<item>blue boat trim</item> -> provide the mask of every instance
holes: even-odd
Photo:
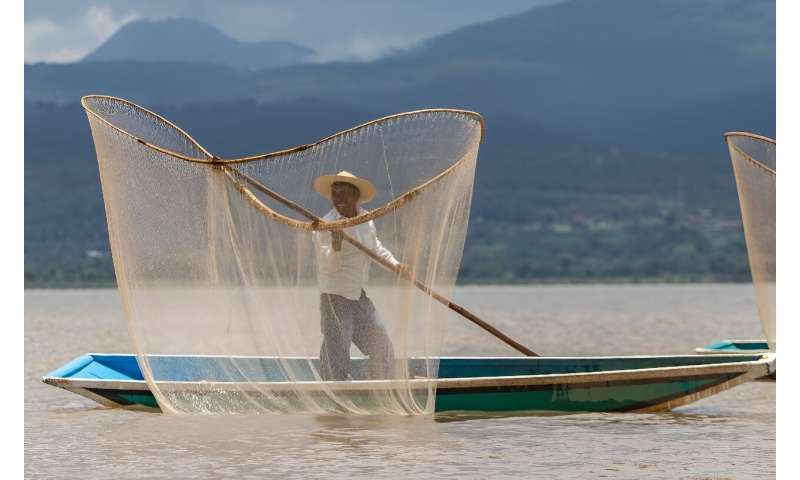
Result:
[[[92,354],[85,354],[74,359],[53,371],[45,375],[45,377],[60,378],[58,377],[64,378],[75,377],[79,376],[79,372],[85,367],[92,364],[96,360]]]
[[[767,340],[723,340],[697,349],[698,353],[707,353],[713,351],[723,353],[748,353],[765,352],[769,351],[769,346]]]
[[[710,357],[694,355],[666,356],[586,357],[446,357],[441,359],[439,365],[439,379],[584,373],[593,373],[654,368],[700,366],[753,361],[759,359],[760,355],[727,354]],[[135,354],[101,354],[93,353],[78,357],[64,366],[46,375],[45,378],[58,378],[144,381]],[[209,374],[208,365],[233,357],[159,355],[152,355],[150,360],[152,368],[157,363],[160,371],[170,373],[170,377],[162,376],[156,381],[197,381],[210,379],[197,377],[198,365],[206,366],[205,373]],[[259,378],[266,362],[275,360],[269,357],[235,357],[239,367],[252,362],[256,368],[253,376],[241,379],[226,377],[231,381],[281,381],[267,378]],[[307,359],[297,358],[300,363],[307,364]],[[233,372],[219,370],[228,376]],[[358,357],[353,363],[364,361]]]

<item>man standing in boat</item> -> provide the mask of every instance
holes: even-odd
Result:
[[[393,346],[384,326],[380,321],[374,305],[363,289],[369,278],[370,257],[343,239],[345,233],[392,265],[401,269],[406,269],[378,239],[374,222],[372,220],[341,230],[314,232],[313,239],[316,248],[320,297],[321,325],[323,341],[320,353],[320,374],[323,380],[347,380],[350,373],[350,347],[353,342],[362,353],[369,357],[367,376],[372,379],[391,377],[394,361]],[[371,200],[375,194],[374,184],[347,171],[342,171],[335,175],[324,175],[314,181],[314,189],[333,204],[334,208],[321,219],[328,222],[351,218],[368,212],[359,205]]]

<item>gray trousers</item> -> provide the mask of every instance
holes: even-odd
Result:
[[[383,325],[379,320],[374,305],[362,289],[360,298],[354,301],[339,295],[322,293],[320,297],[321,325],[323,341],[320,353],[320,374],[323,380],[347,380],[350,370],[350,347],[353,342],[363,354],[369,357],[365,373],[366,379],[383,379],[391,377],[394,364],[393,346]]]

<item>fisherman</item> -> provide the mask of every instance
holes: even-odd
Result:
[[[368,379],[391,378],[394,361],[393,346],[384,326],[380,320],[374,305],[364,291],[364,287],[369,278],[370,258],[349,242],[343,241],[345,233],[401,271],[406,269],[378,239],[374,222],[371,220],[348,228],[326,232],[314,232],[313,239],[317,254],[320,297],[321,325],[323,340],[320,353],[320,374],[323,380],[347,380],[350,373],[350,346],[352,341],[369,359],[366,374]],[[321,219],[328,222],[351,218],[367,212],[359,205],[369,201],[375,196],[374,184],[347,171],[342,171],[337,174],[321,176],[314,181],[314,189],[333,204],[334,208]]]

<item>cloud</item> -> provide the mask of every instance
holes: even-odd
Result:
[[[302,24],[303,20],[298,11],[285,6],[277,5],[254,5],[244,4],[233,7],[228,3],[219,2],[207,6],[202,15],[198,15],[198,12],[187,12],[183,15],[192,18],[196,17],[223,30],[229,35],[241,41],[259,41],[267,39],[280,39],[293,38]]]
[[[123,25],[142,17],[135,13],[129,14],[119,18],[115,18],[112,11],[108,8],[91,6],[84,16],[86,24],[95,35],[95,37],[103,41],[109,37]]]
[[[318,53],[314,60],[318,62],[325,62],[335,60],[364,61],[372,61],[390,52],[409,48],[424,38],[424,36],[376,34],[368,34],[359,32],[338,42],[328,44],[318,49]]]
[[[25,47],[25,62],[52,62],[56,63],[71,62],[79,60],[92,51],[125,24],[141,18],[140,14],[134,12],[118,16],[108,7],[100,7],[92,5],[87,8],[85,12],[64,23],[60,24],[46,17],[37,17],[25,21],[24,43]]]
[[[432,2],[425,0],[410,0],[402,2],[376,2],[372,0],[355,0],[332,2],[325,0],[173,0],[69,0],[30,0],[25,7],[25,62],[67,62],[79,60],[97,47],[124,24],[143,17],[142,12],[151,20],[167,18],[189,18],[206,22],[242,41],[289,40],[318,50],[318,61],[345,60],[373,60],[393,50],[407,48],[426,38],[465,25],[519,12],[540,5],[557,2],[562,0],[508,0],[493,3],[482,0],[460,0],[455,10],[450,2]]]

